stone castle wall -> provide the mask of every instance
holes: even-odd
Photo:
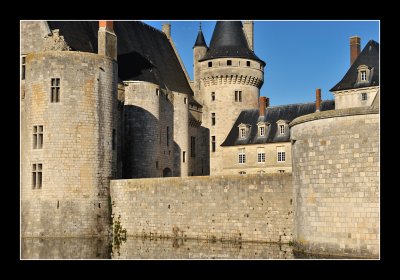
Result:
[[[116,151],[112,149],[112,141],[113,129],[117,128],[115,119],[117,102],[117,64],[111,59],[88,53],[74,52],[38,52],[28,54],[26,58],[26,91],[21,109],[21,236],[90,236],[107,234],[109,227],[109,181],[116,173]],[[60,78],[60,102],[51,102],[51,78]],[[33,188],[33,164],[42,164],[42,188]],[[33,148],[34,126],[43,126],[43,147],[38,149]]]
[[[294,240],[298,249],[313,253],[340,255],[377,257],[379,253],[380,230],[379,225],[379,199],[380,195],[379,182],[380,173],[379,162],[379,115],[377,109],[363,108],[352,108],[311,114],[295,119],[291,124],[291,138],[294,143],[292,147],[294,195],[295,214],[294,221]]]
[[[116,217],[121,216],[121,226],[126,229],[129,236],[157,236],[179,238],[191,238],[217,240],[256,241],[288,243],[292,238],[293,224],[293,201],[292,178],[291,174],[268,174],[266,175],[250,175],[242,176],[238,175],[203,177],[175,178],[138,179],[130,180],[112,180],[111,185],[111,198],[114,205],[112,210]]]

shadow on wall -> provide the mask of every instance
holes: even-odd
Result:
[[[173,130],[171,125],[169,131],[169,140],[171,144],[166,145],[166,127],[160,127],[160,121],[150,112],[138,106],[132,105],[124,105],[123,120],[122,145],[123,149],[122,154],[122,175],[123,179],[137,178],[168,177],[172,176],[174,167],[180,170],[180,161],[173,157],[175,153],[180,153],[181,149],[177,143],[173,141]]]

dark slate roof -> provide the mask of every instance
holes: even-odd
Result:
[[[182,68],[168,39],[162,32],[150,26],[138,21],[114,21],[114,30],[117,36],[118,60],[118,70],[120,80],[134,80],[151,82],[162,86],[171,90],[186,93],[193,94]],[[50,29],[60,29],[60,33],[71,48],[76,51],[97,53],[98,37],[98,21],[48,21]]]
[[[202,46],[207,48],[207,44],[206,43],[201,29],[199,29],[197,37],[193,48],[197,46]]]
[[[270,123],[269,127],[266,131],[266,137],[259,137],[258,134],[259,110],[257,109],[246,110],[242,111],[233,126],[227,137],[221,146],[230,146],[252,144],[259,144],[279,142],[290,142],[290,131],[287,129],[285,134],[282,135],[278,134],[278,129],[277,120],[284,120],[289,122],[300,116],[310,114],[315,112],[315,102],[309,102],[311,103],[293,104],[270,107],[266,108],[266,113],[263,121]],[[250,132],[247,138],[243,139],[239,139],[239,129],[238,127],[241,123],[251,125]],[[321,103],[320,111],[334,110],[334,100],[326,100]]]
[[[248,43],[243,30],[243,26],[241,21],[218,21],[214,30],[211,41],[210,46],[206,54],[200,61],[209,60],[207,59],[223,58],[227,57],[232,58],[246,58],[256,60],[260,62],[265,66],[265,62],[258,58],[250,48],[249,49]]]
[[[379,43],[373,40],[370,40],[356,59],[347,72],[341,81],[334,86],[330,91],[336,91],[349,89],[366,87],[379,85]],[[357,83],[357,78],[358,72],[357,68],[361,65],[367,65],[373,69],[373,74],[371,80],[367,83]]]

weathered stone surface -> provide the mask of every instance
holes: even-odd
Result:
[[[380,230],[379,225],[379,198],[380,194],[379,181],[379,115],[376,110],[364,108],[351,108],[313,114],[296,119],[291,124],[291,138],[295,141],[292,147],[294,196],[295,213],[294,222],[294,240],[299,250],[303,250],[315,253],[370,257],[379,257]]]
[[[212,239],[221,240],[278,242],[287,243],[292,240],[293,223],[292,188],[291,174],[268,174],[266,175],[252,175],[242,176],[238,175],[203,177],[142,179],[132,180],[111,180],[111,199],[114,204],[113,211],[117,217],[121,214],[121,226],[126,229],[129,236],[157,236],[181,238]]]

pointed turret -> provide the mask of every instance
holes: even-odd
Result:
[[[218,21],[214,30],[211,41],[210,46],[205,56],[200,60],[202,61],[210,59],[221,58],[246,58],[258,61],[265,65],[264,61],[258,58],[250,48],[247,40],[243,30],[243,26],[241,21]]]
[[[204,38],[201,27],[201,22],[199,25],[199,29],[197,37],[195,43],[193,47],[193,56],[194,64],[193,62],[194,72],[194,86],[193,91],[198,101],[202,102],[202,98],[199,94],[200,90],[200,71],[199,60],[203,58],[205,55],[207,51],[207,45]]]

